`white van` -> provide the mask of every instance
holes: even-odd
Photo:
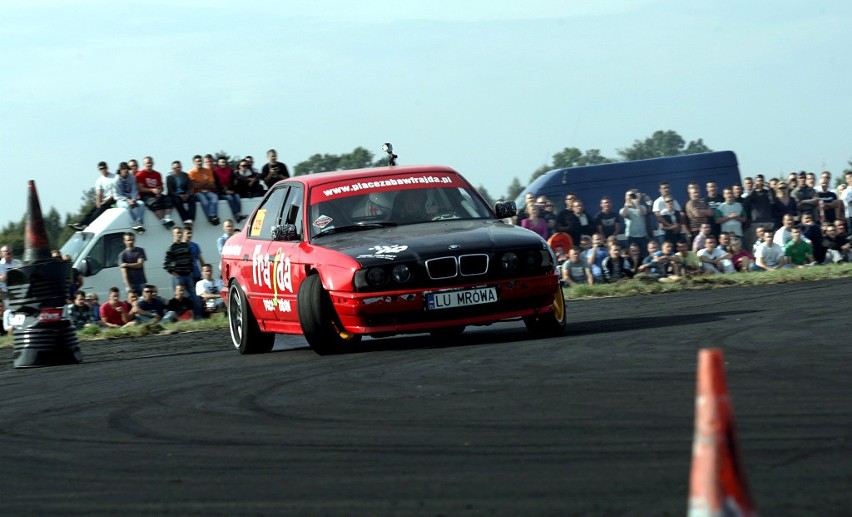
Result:
[[[131,229],[133,222],[126,208],[111,208],[103,213],[84,230],[75,232],[61,248],[62,255],[71,255],[73,266],[85,278],[81,289],[85,294],[95,292],[103,304],[108,298],[108,292],[111,287],[118,287],[124,294],[124,284],[118,264],[118,256],[124,248],[123,236],[126,231],[136,234],[136,246],[144,249],[147,257],[144,267],[147,282],[157,286],[161,297],[168,299],[172,297],[171,276],[163,267],[166,251],[172,243],[172,233],[163,226],[150,211],[145,213],[146,231],[137,234]],[[202,260],[214,266],[214,273],[219,271],[220,257],[215,243],[224,232],[221,224],[213,226],[204,218],[199,205],[198,212],[200,216],[193,226],[192,241],[200,245]],[[246,214],[252,213],[262,197],[242,198],[242,211]],[[230,217],[231,212],[227,201],[220,200],[218,213],[222,222]],[[180,226],[179,218],[174,222]]]

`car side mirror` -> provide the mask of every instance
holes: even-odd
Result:
[[[271,239],[274,241],[295,241],[299,239],[296,226],[292,224],[285,224],[283,225],[276,225],[271,228]]]
[[[97,262],[88,257],[86,257],[81,260],[78,270],[79,274],[85,277],[91,276],[96,274],[103,269]]]
[[[508,201],[504,202],[499,202],[495,204],[495,212],[498,219],[503,219],[515,216],[517,212],[517,208],[514,201]]]

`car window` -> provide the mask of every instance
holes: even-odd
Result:
[[[115,233],[113,234],[107,234],[98,239],[92,248],[88,256],[90,262],[95,270],[99,270],[105,268],[118,267],[118,258],[120,254],[125,248],[123,242],[123,233]]]
[[[303,190],[301,185],[293,185],[289,190],[288,194],[281,213],[281,220],[278,224],[292,224],[296,227],[301,240],[303,232],[302,221],[303,223]]]
[[[412,173],[374,179],[344,180],[315,187],[310,192],[311,205],[308,210],[310,236],[332,229],[345,229],[352,226],[352,230],[382,224],[416,224],[453,219],[493,218],[491,210],[467,183],[456,174],[440,173]]]
[[[290,184],[285,184],[281,186],[274,187],[274,189],[257,209],[251,222],[248,237],[251,238],[270,239],[271,235],[271,228],[275,225],[280,224],[282,211],[284,207],[285,202],[290,191]]]

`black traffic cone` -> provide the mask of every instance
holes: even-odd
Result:
[[[26,219],[23,267],[8,269],[7,285],[9,290],[8,310],[12,312],[12,327],[14,346],[13,363],[16,368],[36,367],[78,363],[83,361],[75,330],[65,311],[66,298],[71,280],[71,264],[51,256],[49,242],[34,181],[30,180],[28,184],[29,189],[28,210]]]

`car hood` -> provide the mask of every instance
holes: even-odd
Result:
[[[490,220],[461,220],[424,223],[328,235],[314,240],[314,244],[341,252],[355,259],[364,267],[387,263],[391,261],[418,261],[441,256],[486,253],[505,250],[542,249],[547,244],[540,236],[523,228]]]

